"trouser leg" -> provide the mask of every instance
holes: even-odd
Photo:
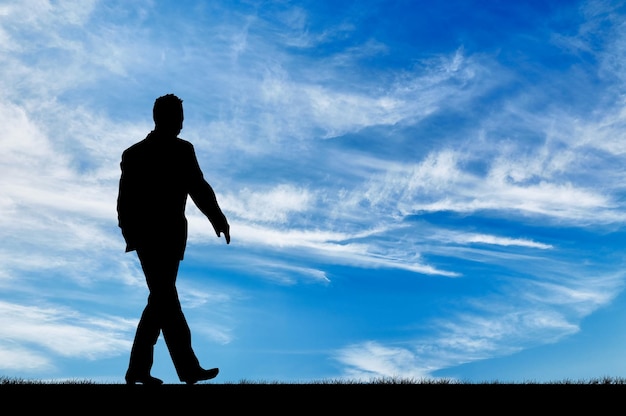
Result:
[[[150,292],[148,303],[138,327],[137,351],[141,351],[139,362],[152,364],[152,356],[155,343],[161,330],[178,375],[181,380],[194,373],[200,366],[192,347],[191,338],[191,332],[181,307],[175,283],[180,260],[176,257],[167,254],[138,251],[138,253]]]
[[[192,347],[191,332],[181,307],[175,287],[172,293],[169,295],[167,313],[162,322],[162,330],[164,339],[178,375],[181,380],[194,373],[200,366]]]
[[[159,320],[153,304],[149,301],[144,309],[137,327],[133,344],[131,351],[128,372],[129,374],[140,375],[149,375],[153,362],[154,347],[158,339],[160,332]]]

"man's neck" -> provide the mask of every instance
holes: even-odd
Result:
[[[155,128],[152,132],[152,134],[160,139],[165,139],[163,140],[171,139],[175,139],[178,135],[174,132],[168,130]]]

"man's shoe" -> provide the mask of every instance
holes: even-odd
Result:
[[[219,372],[219,368],[214,368],[210,369],[200,369],[192,376],[188,378],[181,380],[188,384],[194,384],[200,381],[208,380],[216,377]]]
[[[139,376],[126,374],[125,378],[126,384],[131,385],[138,383],[145,385],[149,385],[153,386],[158,385],[162,385],[163,381],[160,379],[152,376],[148,374],[148,375]]]

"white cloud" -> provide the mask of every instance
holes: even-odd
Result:
[[[492,235],[469,233],[471,234],[460,234],[454,237],[458,241],[462,243],[481,243],[506,246],[516,246],[543,249],[552,249],[553,245],[541,243],[526,239],[516,238],[500,237]]]
[[[386,171],[373,175],[367,187],[354,192],[353,204],[358,203],[360,197],[377,209],[389,212],[399,212],[405,215],[417,214],[424,211],[444,211],[473,212],[481,210],[508,211],[523,215],[540,215],[549,220],[562,220],[573,223],[620,222],[624,217],[606,189],[580,186],[574,182],[558,180],[549,176],[539,176],[511,157],[493,157],[486,175],[481,175],[462,169],[470,155],[445,149],[430,154],[417,164],[391,163]],[[527,178],[534,179],[524,183]]]
[[[125,338],[127,332],[133,328],[134,323],[117,318],[97,319],[87,316],[81,316],[76,312],[66,308],[27,306],[1,301],[0,306],[0,337],[3,341],[1,349],[7,351],[9,355],[22,354],[22,351],[16,350],[14,345],[19,345],[25,349],[20,369],[29,369],[47,367],[51,365],[49,358],[45,358],[48,354],[36,351],[47,350],[59,356],[76,357],[91,359],[111,356],[130,348],[130,341]],[[14,369],[16,365],[4,362],[5,369]]]
[[[20,372],[25,371],[36,373],[45,370],[54,368],[53,360],[50,357],[43,353],[38,353],[25,348],[8,344],[10,345],[0,345],[0,369],[7,371],[15,370]]]
[[[225,207],[228,207],[229,212],[238,217],[247,221],[283,224],[292,219],[294,215],[305,213],[313,202],[314,196],[309,190],[289,184],[280,184],[266,189],[260,188],[252,189],[245,187],[235,195],[228,194],[219,203]]]
[[[420,363],[417,356],[406,348],[388,347],[374,341],[367,341],[362,344],[349,346],[337,352],[335,358],[347,367],[341,377],[351,380],[356,380],[369,381],[372,379],[395,377],[402,379],[411,379],[418,380],[430,378],[429,368]]]
[[[326,284],[330,283],[330,279],[327,277],[327,273],[323,270],[312,268],[294,266],[284,259],[268,260],[261,260],[254,258],[245,261],[246,267],[251,268],[257,271],[258,276],[283,285],[292,285],[300,283],[315,283]]]
[[[434,335],[425,337],[413,342],[407,341],[408,346],[402,348],[369,341],[344,347],[337,351],[335,358],[346,366],[345,376],[363,378],[378,377],[433,378],[433,371],[452,367],[465,363],[488,358],[508,355],[541,343],[553,343],[580,331],[578,321],[615,298],[623,286],[624,273],[594,274],[595,268],[580,265],[575,271],[570,267],[563,271],[567,276],[561,276],[558,270],[532,281],[524,279],[523,283],[511,286],[510,293],[471,299],[455,313],[446,318],[436,318],[428,324],[435,329]]]

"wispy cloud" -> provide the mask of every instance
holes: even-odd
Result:
[[[0,302],[1,318],[0,333],[2,337],[2,368],[15,368],[18,362],[21,369],[40,370],[45,366],[53,365],[52,359],[48,357],[50,352],[58,356],[75,357],[83,357],[91,359],[115,355],[131,346],[123,334],[133,328],[134,322],[128,321],[113,317],[96,318],[82,315],[67,308],[24,306],[7,302]]]

